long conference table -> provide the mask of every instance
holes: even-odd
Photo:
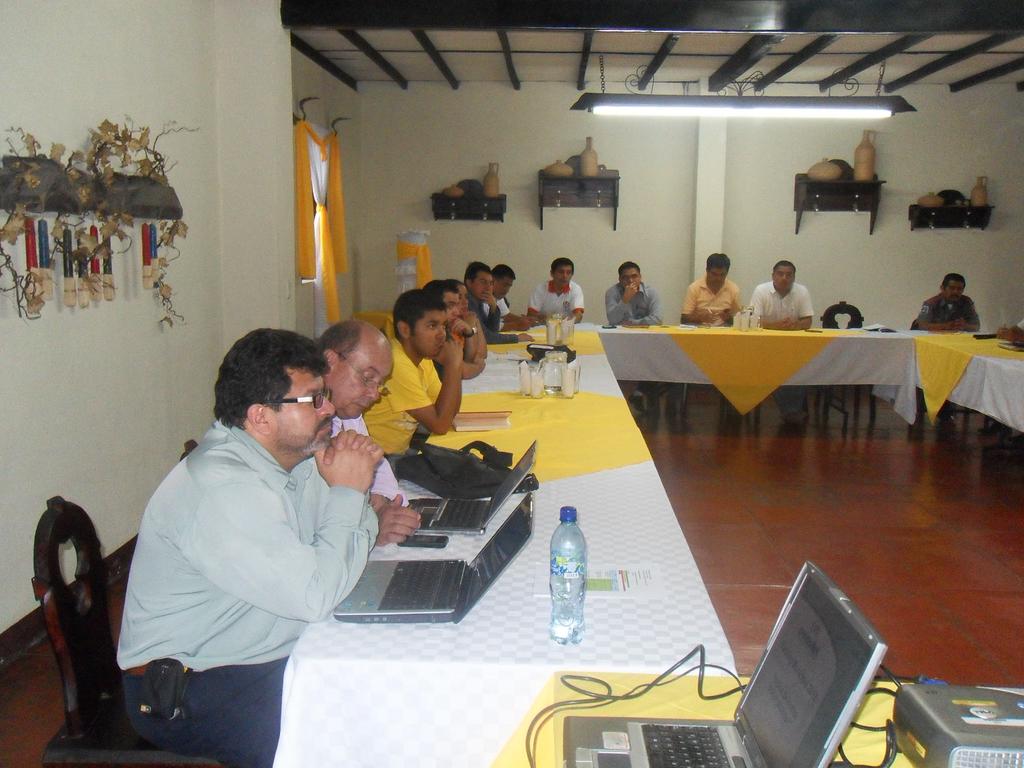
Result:
[[[451,433],[431,441],[457,448],[478,436],[520,457],[533,439],[538,440],[534,535],[524,550],[460,624],[355,625],[328,620],[308,626],[294,649],[286,673],[281,737],[275,766],[473,766],[525,764],[517,743],[524,720],[561,670],[651,674],[662,671],[701,642],[711,662],[733,667],[731,651],[647,449],[622,399],[616,379],[714,383],[741,410],[750,410],[780,384],[873,384],[910,424],[917,416],[915,388],[922,385],[930,411],[947,399],[983,412],[1018,429],[1024,429],[1022,357],[971,337],[859,332],[795,333],[674,328],[601,330],[581,324],[574,343],[582,368],[580,393],[574,399],[521,397],[518,392],[516,351],[491,353],[485,373],[465,385],[464,410],[511,410],[512,429],[484,433]],[[562,647],[548,640],[549,601],[546,584],[548,544],[561,504],[577,505],[588,542],[590,569],[644,575],[649,581],[642,589],[588,595],[586,637],[579,647]],[[454,536],[445,550],[402,550],[393,545],[375,549],[371,559],[472,558],[515,506],[515,498],[498,513],[483,536]]]
[[[512,428],[486,433],[454,433],[431,440],[457,447],[479,437],[519,457],[534,438],[538,443],[534,530],[530,542],[460,624],[350,624],[329,620],[309,625],[295,647],[286,671],[281,735],[275,768],[339,766],[485,766],[494,764],[554,672],[567,669],[659,673],[702,642],[711,661],[732,669],[733,655],[639,430],[632,419],[595,333],[581,333],[576,344],[582,371],[577,397],[529,399],[518,394],[517,363],[502,352],[490,356],[485,373],[466,384],[463,410],[512,410]],[[590,593],[586,603],[586,636],[579,646],[561,646],[549,640],[548,547],[561,504],[576,505],[588,544],[590,570],[626,571],[647,580],[629,592]],[[391,545],[373,550],[372,559],[472,558],[518,502],[515,496],[495,517],[482,536],[454,536],[445,550],[410,550]],[[515,749],[511,765],[525,765],[523,753]]]
[[[732,329],[671,326],[639,329],[620,328],[600,330],[600,337],[616,377],[623,380],[713,384],[742,413],[747,413],[780,385],[873,385],[874,395],[886,400],[909,425],[918,417],[916,390],[922,388],[929,414],[933,419],[946,399],[985,414],[1018,430],[1024,430],[1024,352],[1004,350],[995,339],[976,339],[970,334],[932,334],[924,332],[877,332],[854,330],[801,332],[760,330],[743,332]]]

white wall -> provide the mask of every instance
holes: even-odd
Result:
[[[445,84],[413,84],[407,92],[387,84],[361,86],[363,213],[360,231],[360,309],[390,308],[396,296],[394,275],[396,234],[407,229],[428,229],[435,277],[461,277],[469,260],[509,263],[519,277],[511,295],[513,306],[523,311],[532,287],[548,277],[550,261],[564,255],[576,263],[576,278],[587,296],[587,319],[604,320],[603,291],[616,280],[616,267],[627,258],[639,262],[646,280],[665,289],[670,307],[678,306],[691,270],[696,152],[696,123],[616,122],[569,110],[578,93],[568,84],[525,84],[518,93],[509,86],[465,83],[455,92]],[[621,173],[618,231],[613,231],[611,210],[545,208],[544,231],[540,231],[537,201],[537,173],[543,166],[583,151],[586,136],[592,136],[600,163]],[[490,162],[499,162],[501,191],[509,196],[505,223],[432,220],[429,195],[464,178],[482,179]]]
[[[388,308],[395,297],[393,271],[395,234],[407,228],[429,228],[436,276],[459,277],[469,259],[510,263],[520,276],[511,298],[520,308],[555,256],[573,257],[588,300],[587,320],[603,320],[602,297],[622,259],[637,260],[647,281],[662,290],[669,320],[676,318],[686,286],[716,240],[733,259],[733,275],[747,297],[779,258],[795,261],[799,280],[809,286],[818,312],[841,297],[860,306],[869,321],[907,328],[923,299],[935,293],[944,272],[963,271],[986,328],[1017,318],[1024,312],[1019,286],[1024,282],[1024,224],[1016,191],[1024,185],[1024,157],[1018,147],[1024,115],[1024,102],[1010,85],[982,86],[954,95],[944,87],[908,87],[903,94],[919,111],[865,124],[821,121],[732,121],[705,125],[703,146],[696,119],[613,119],[568,110],[578,93],[567,84],[525,84],[519,93],[504,84],[464,84],[457,92],[441,84],[414,84],[405,92],[390,84],[360,85],[362,185],[355,192],[364,204],[357,243],[362,282],[356,299],[357,309]],[[869,236],[867,214],[805,213],[799,235],[794,235],[793,177],[825,156],[852,159],[863,128],[877,129],[878,175],[886,180],[874,235]],[[536,173],[544,165],[582,150],[585,136],[592,135],[601,162],[622,172],[618,232],[612,232],[610,211],[545,209],[545,230],[538,229]],[[989,175],[994,215],[987,231],[910,231],[906,210],[922,193],[956,187],[968,195],[977,175]],[[498,161],[509,210],[505,223],[432,221],[428,195],[462,178],[482,178],[489,161]],[[718,206],[724,188],[724,215]]]
[[[126,115],[155,129],[171,120],[199,130],[162,138],[161,147],[177,164],[169,175],[184,208],[189,233],[167,279],[175,288],[175,305],[187,321],[170,330],[156,325],[161,315],[150,294],[141,292],[135,256],[115,258],[115,275],[120,291],[116,301],[80,310],[48,305],[39,321],[19,320],[7,295],[0,296],[0,400],[3,404],[0,530],[0,630],[28,613],[34,605],[30,584],[34,528],[49,496],[60,494],[85,506],[108,553],[135,535],[145,502],[178,456],[185,438],[200,436],[212,418],[212,384],[225,349],[240,333],[257,325],[287,325],[295,314],[291,289],[292,259],[289,47],[276,2],[146,0],[126,11],[123,3],[105,0],[91,2],[4,0],[3,76],[0,80],[0,127],[19,126],[35,133],[47,152],[52,141],[78,148],[103,118],[119,121]]]

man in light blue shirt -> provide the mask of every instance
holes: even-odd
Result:
[[[655,289],[643,283],[639,266],[635,262],[627,261],[618,267],[618,282],[607,290],[605,296],[605,304],[608,323],[612,325],[660,325],[663,318],[660,299]]]
[[[212,758],[229,765],[271,768],[278,739],[284,666],[306,623],[325,619],[358,580],[377,534],[377,518],[366,497],[382,452],[368,437],[347,431],[331,439],[334,409],[323,381],[325,362],[313,341],[290,331],[258,329],[236,342],[223,360],[215,387],[215,422],[195,450],[172,470],[152,496],[143,516],[129,577],[118,652],[129,718],[141,736],[167,751]]]

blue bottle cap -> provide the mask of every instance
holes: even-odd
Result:
[[[575,507],[571,506],[563,506],[560,510],[560,522],[570,522],[575,523],[577,520],[577,511]]]

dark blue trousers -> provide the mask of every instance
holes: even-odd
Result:
[[[141,736],[161,749],[179,754],[206,757],[239,768],[272,768],[280,730],[283,676],[287,658],[262,664],[218,667],[202,672],[189,672],[184,699],[185,717],[166,720],[143,714],[139,710],[142,676],[123,675],[125,697],[128,714],[133,726]]]

